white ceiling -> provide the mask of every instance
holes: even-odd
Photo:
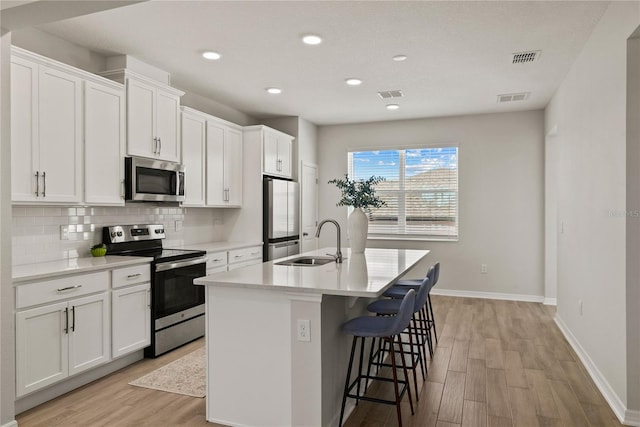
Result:
[[[39,29],[106,55],[128,54],[170,72],[175,86],[215,100],[255,117],[299,116],[319,125],[537,109],[545,106],[579,53],[608,3],[588,1],[498,1],[494,2],[356,1],[150,1],[39,26]],[[401,89],[406,96],[396,101],[400,110],[388,111],[376,91]],[[529,64],[511,64],[511,53],[527,50],[542,50],[540,60]],[[496,95],[511,92],[532,92],[528,100],[498,105]],[[325,41],[316,47],[301,44],[300,36],[306,33],[320,34]],[[216,50],[224,56],[218,62],[206,62],[199,55],[204,50]],[[359,87],[346,86],[344,79],[358,76],[365,82]],[[282,87],[282,95],[266,94],[265,87]],[[391,59],[396,54],[408,55],[406,62],[396,62]]]

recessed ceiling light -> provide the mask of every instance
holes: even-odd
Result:
[[[357,78],[349,78],[345,80],[346,84],[353,86],[356,86],[362,84],[362,80]]]
[[[206,51],[202,53],[203,58],[207,59],[208,60],[217,60],[221,58],[221,54],[218,53],[213,51]]]
[[[317,45],[321,43],[322,43],[322,39],[320,36],[313,34],[309,34],[304,36],[303,36],[302,40],[305,44],[312,45]]]
[[[399,109],[399,105],[397,104],[387,104],[386,107],[388,110],[395,110]]]
[[[400,54],[402,55],[395,55],[393,58],[393,60],[399,62],[404,61],[408,58],[406,57],[408,56]]]
[[[281,89],[273,87],[269,87],[271,88],[267,88],[266,91],[271,94],[279,94],[283,91]]]

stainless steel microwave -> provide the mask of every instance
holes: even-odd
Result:
[[[177,163],[133,157],[125,157],[125,199],[129,201],[151,201],[180,202],[185,200],[184,186],[185,174],[183,165]]]

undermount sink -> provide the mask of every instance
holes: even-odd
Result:
[[[332,257],[324,256],[304,256],[276,263],[276,265],[295,266],[318,266],[333,262],[336,260]]]

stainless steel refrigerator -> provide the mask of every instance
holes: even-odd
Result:
[[[264,262],[292,255],[298,254],[300,249],[299,234],[299,184],[295,182],[268,177],[263,180],[263,218]]]

